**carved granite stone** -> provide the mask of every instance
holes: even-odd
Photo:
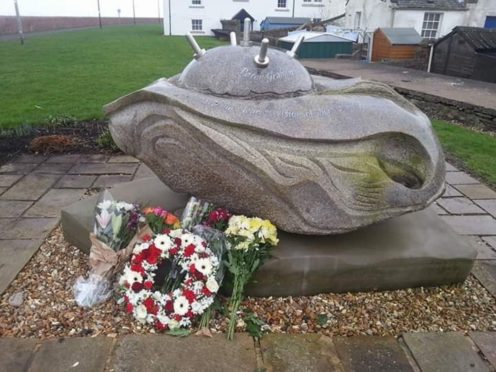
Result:
[[[111,119],[110,130],[117,145],[125,152],[143,160],[172,190],[194,194],[237,212],[270,219],[283,231],[305,234],[331,234],[347,232],[391,217],[425,208],[443,192],[445,165],[442,151],[428,119],[422,112],[386,85],[356,79],[336,80],[310,75],[298,61],[277,50],[269,49],[263,57],[259,47],[230,45],[204,51],[198,49],[196,57],[181,74],[168,79],[161,79],[143,89],[121,98],[105,107]]]

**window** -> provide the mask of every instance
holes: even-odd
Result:
[[[355,21],[354,28],[356,29],[360,29],[361,23],[361,12],[359,11],[358,10],[355,14]]]
[[[202,0],[193,0],[191,1],[192,5],[200,5],[202,4]]]
[[[441,19],[441,13],[433,13],[425,12],[424,17],[421,35],[423,38],[430,39],[434,39],[437,37],[437,33],[439,28],[439,26]]]
[[[318,3],[322,3],[322,0],[313,0],[313,2]],[[308,3],[312,2],[312,0],[303,0],[304,3]]]
[[[195,31],[202,31],[203,29],[202,24],[202,20],[200,19],[192,19],[192,30]]]
[[[287,4],[287,0],[278,0],[277,5],[278,8],[286,8]]]

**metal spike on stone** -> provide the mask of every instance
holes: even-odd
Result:
[[[304,39],[304,35],[300,36],[294,44],[292,49],[290,51],[286,52],[291,58],[295,58],[296,54],[302,43]]]
[[[190,45],[194,51],[195,52],[193,56],[195,59],[199,59],[200,58],[206,53],[205,49],[201,49],[200,47],[193,36],[189,31],[186,35],[186,37]]]
[[[245,47],[251,46],[250,45],[250,18],[248,17],[247,16],[244,20],[244,27],[243,40],[241,45]]]
[[[236,34],[235,32],[231,32],[230,35],[230,42],[232,46],[236,46],[237,44]]]
[[[262,41],[261,45],[260,52],[257,56],[253,57],[255,62],[258,67],[264,67],[268,66],[269,62],[270,61],[268,56],[267,55],[269,43],[269,40],[265,37]]]

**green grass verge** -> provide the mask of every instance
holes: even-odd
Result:
[[[444,148],[449,154],[453,155],[459,160],[474,174],[480,177],[491,185],[496,186],[496,136],[492,136],[484,133],[475,132],[475,131],[439,120],[433,120],[433,125]]]
[[[97,119],[103,117],[102,106],[123,95],[143,87],[161,77],[169,77],[181,71],[192,58],[192,51],[184,37],[167,37],[162,35],[162,25],[139,25],[137,26],[114,26],[101,29],[91,29],[28,37],[24,46],[16,40],[0,41],[0,128],[10,128],[25,124],[44,124],[58,117],[73,117],[78,120]],[[200,37],[199,42],[202,48],[209,48],[220,45],[219,41],[209,37]]]

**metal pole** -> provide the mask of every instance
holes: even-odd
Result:
[[[16,13],[17,23],[17,27],[20,39],[21,46],[22,45],[24,44],[24,36],[23,32],[22,23],[21,17],[19,11],[17,0],[14,0],[15,9]]]
[[[134,0],[132,1],[133,11],[133,21],[134,25],[136,25],[136,21],[135,10],[135,2]]]
[[[99,28],[102,29],[101,11],[100,6],[100,0],[97,0],[98,12],[99,24]]]
[[[296,17],[295,16],[295,0],[293,0],[292,13],[292,18]]]
[[[171,0],[168,0],[169,10],[169,15],[168,13],[169,19],[169,35],[172,36],[172,32],[171,19],[172,21],[171,12]]]

